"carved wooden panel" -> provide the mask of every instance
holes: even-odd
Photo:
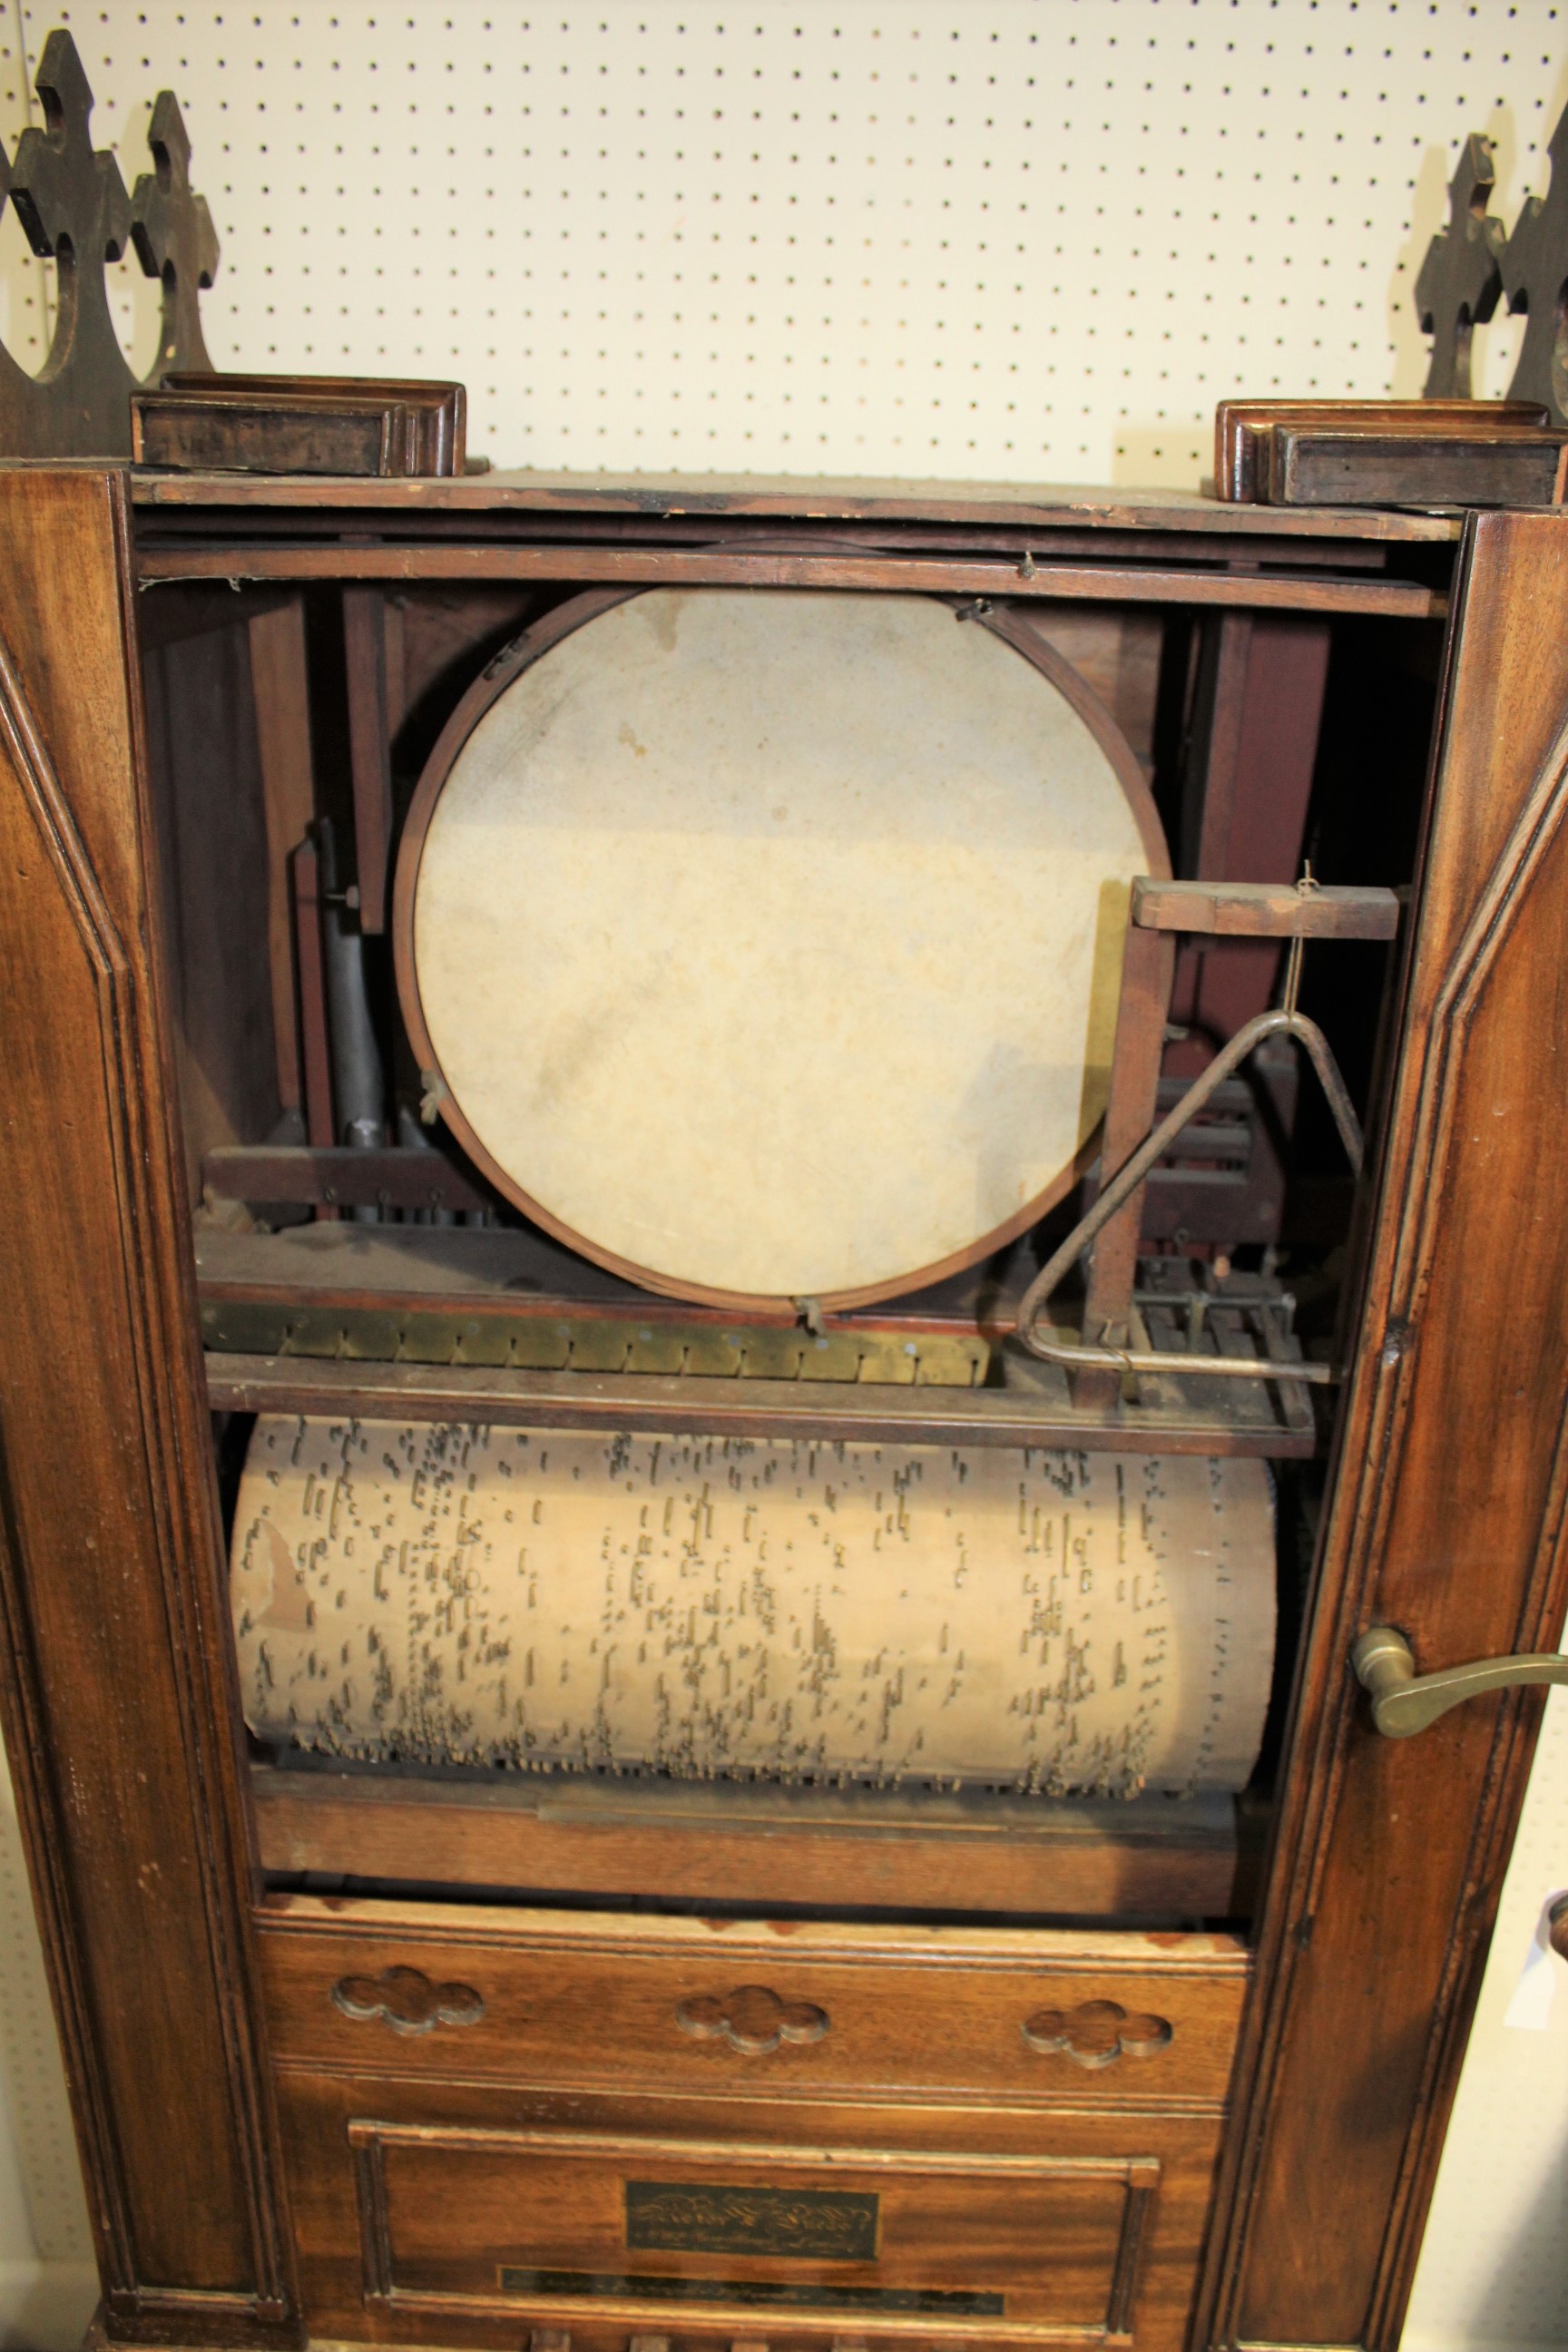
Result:
[[[6,1002],[28,1007],[8,1051],[0,1208],[7,1236],[7,1307],[0,1321],[0,1506],[3,1509],[6,1736],[51,1961],[113,2326],[161,2341],[290,2341],[290,2256],[278,2186],[244,1914],[248,1860],[221,1643],[218,1542],[182,1200],[174,1180],[138,709],[129,682],[124,486],[112,473],[0,471],[0,969]]]
[[[1061,2053],[1085,2069],[1099,2070],[1123,2057],[1149,2057],[1168,2047],[1173,2036],[1169,2020],[1146,2012],[1130,2013],[1115,2000],[1094,2000],[1065,2011],[1059,2009],[1039,2010],[1025,2020],[1020,2030],[1026,2047],[1041,2053]]]
[[[828,2032],[830,2021],[827,2012],[814,2002],[783,2000],[765,1986],[741,1986],[724,1997],[700,1996],[683,2000],[675,2010],[676,2021],[683,2032],[698,2039],[722,2038],[731,2049],[748,2054],[767,2054],[785,2042],[805,2043],[818,2041]]]
[[[420,1969],[395,1965],[372,1977],[345,1977],[332,1986],[332,2002],[345,2016],[362,2021],[381,2020],[396,2034],[425,2034],[441,2025],[471,2025],[479,2022],[486,2013],[484,2000],[473,1987],[455,1981],[435,1982]]]
[[[585,2080],[749,2097],[809,2088],[813,2095],[944,2099],[969,2092],[1000,2093],[1026,2105],[1215,2110],[1225,2098],[1249,1962],[1240,1941],[1221,1936],[791,1923],[787,1943],[764,1922],[725,1921],[721,1937],[700,1919],[269,1895],[259,1918],[272,2039],[280,2062],[313,2069],[354,2070],[388,2061],[391,2037],[345,2015],[332,1990],[345,1980],[384,1981],[386,1971],[414,1969],[431,1986],[478,1988],[486,2007],[482,2031],[463,2034],[459,2055],[447,2033],[405,2035],[395,2049],[398,2074],[439,2081],[459,2063],[463,2076],[557,2091]],[[1022,2023],[1054,2012],[1080,2048],[1092,2051],[1114,2006],[1128,2063],[1089,2065],[1026,2046]],[[1132,2052],[1131,2042],[1159,2045],[1152,2055]]]

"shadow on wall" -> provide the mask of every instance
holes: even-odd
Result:
[[[1413,294],[1432,236],[1448,224],[1450,203],[1448,180],[1459,155],[1433,145],[1425,150],[1412,196],[1411,232],[1399,248],[1386,294],[1388,332],[1395,352],[1390,394],[1397,398],[1416,398],[1422,394],[1431,356],[1431,341],[1420,332]],[[1472,380],[1477,398],[1495,399],[1506,396],[1524,331],[1524,318],[1511,316],[1500,301],[1491,320],[1475,329],[1472,349]],[[1527,195],[1541,191],[1521,186],[1516,166],[1518,143],[1510,110],[1498,109],[1488,119],[1484,134],[1493,142],[1496,179],[1490,209],[1510,229]]]
[[[1432,236],[1449,222],[1449,181],[1464,142],[1462,132],[1449,148],[1430,145],[1424,152],[1412,194],[1410,231],[1397,253],[1385,294],[1386,322],[1395,353],[1390,393],[1396,398],[1417,398],[1423,390],[1430,357],[1430,342],[1420,331],[1414,301],[1414,288]],[[1532,166],[1521,163],[1522,143],[1510,108],[1494,105],[1480,126],[1493,149],[1495,182],[1489,210],[1510,232],[1528,196],[1545,194],[1552,171],[1543,143],[1568,104],[1568,68],[1564,68],[1549,98],[1542,92],[1538,135],[1542,150]],[[1501,301],[1491,320],[1475,331],[1471,375],[1477,397],[1491,399],[1506,397],[1524,331],[1524,317],[1510,315]]]
[[[1546,1905],[1568,1881],[1568,1691],[1551,1694],[1437,2179],[1403,2340],[1403,2352],[1534,2352],[1568,2342],[1568,1964],[1542,1949],[1548,2007],[1521,2006],[1535,2025],[1508,2022],[1528,1954],[1544,1941],[1540,1928]]]
[[[32,2263],[0,2262],[0,2347],[6,2352],[77,2352],[98,2301],[98,2275],[94,2265]]]
[[[98,2299],[98,2282],[58,2047],[8,1777],[0,1758],[0,1976],[6,1989],[0,2009],[0,2347],[26,2347],[26,2352],[76,2352]]]

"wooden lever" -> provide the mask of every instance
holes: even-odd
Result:
[[[1396,935],[1400,908],[1395,891],[1380,886],[1347,887],[1182,880],[1167,881],[1140,876],[1131,885],[1131,919],[1134,925],[1153,930],[1260,938],[1388,940]]]

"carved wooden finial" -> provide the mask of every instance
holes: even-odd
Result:
[[[94,99],[71,36],[58,28],[47,38],[36,79],[46,118],[46,128],[28,127],[18,143],[11,184],[13,200],[36,254],[55,259],[60,273],[57,347],[71,331],[67,314],[73,312],[76,338],[96,333],[99,321],[113,341],[102,265],[122,256],[131,227],[130,202],[116,161],[110,152],[93,150],[89,125]]]
[[[10,173],[10,195],[34,252],[57,262],[58,302],[54,336],[42,371],[24,399],[8,375],[0,386],[0,447],[23,455],[121,453],[129,449],[129,393],[132,380],[117,339],[109,306],[104,264],[123,254],[131,226],[130,201],[113,155],[91,147],[92,94],[70,34],[56,29],[46,43],[36,79],[47,121],[23,131]]]
[[[146,382],[155,387],[166,371],[211,371],[201,323],[198,289],[213,286],[220,247],[206,200],[192,189],[189,177],[190,142],[174,93],[165,89],[155,100],[148,133],[156,168],[138,177],[133,194],[132,232],[143,270],[163,282],[163,313],[158,356]]]
[[[25,130],[10,163],[0,147],[0,208],[9,194],[34,252],[57,263],[58,308],[50,350],[37,378],[28,375],[0,346],[0,456],[125,457],[131,451],[130,394],[139,387],[119,342],[110,308],[104,265],[121,257],[132,236],[145,270],[163,281],[163,313],[159,352],[148,382],[155,385],[171,368],[210,371],[198,310],[198,289],[212,283],[218,259],[218,243],[206,204],[189,187],[189,141],[173,92],[160,93],[148,133],[156,169],[138,178],[134,207],[112,154],[92,148],[92,93],[71,35],[57,28],[47,40],[36,78],[46,125]]]
[[[1490,142],[1479,133],[1467,138],[1449,191],[1450,224],[1432,238],[1416,281],[1415,302],[1421,329],[1434,337],[1432,357],[1423,395],[1429,398],[1470,398],[1472,327],[1491,318],[1502,291],[1500,263],[1505,239],[1502,224],[1489,215],[1488,205],[1496,179]]]
[[[1562,289],[1568,279],[1568,112],[1565,109],[1550,140],[1551,178],[1546,198],[1531,197],[1525,202],[1502,256],[1502,278],[1510,312],[1526,314],[1527,325],[1510,390],[1510,398],[1541,402],[1557,424],[1568,423],[1568,372],[1555,357]]]

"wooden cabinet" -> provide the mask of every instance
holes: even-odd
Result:
[[[377,2341],[507,2343],[523,2324],[560,2324],[588,2343],[649,2329],[648,2306],[667,2304],[668,2327],[710,2342],[763,2329],[808,2341],[921,2331],[977,2342],[1118,2338],[1180,2346],[1185,2337],[1247,1969],[1245,1948],[1229,1937],[805,1927],[789,1936],[733,1923],[423,1909],[289,1897],[264,1912],[261,1944],[289,2158],[298,2188],[306,2302],[331,2333],[369,2326]]]
[[[1394,2346],[1540,1712],[1529,1691],[1468,1702],[1411,1742],[1377,1737],[1348,1657],[1369,1624],[1398,1627],[1422,1668],[1552,1644],[1562,1615],[1568,1257],[1559,1204],[1568,1045],[1568,521],[1555,513],[1387,516],[1021,491],[509,480],[355,485],[148,476],[82,465],[0,467],[0,947],[10,1019],[0,1172],[9,1281],[0,1331],[0,1554],[5,1718],[72,2088],[113,2341],[220,2346],[344,2341],[548,2347],[1086,2342]],[[987,1291],[770,1322],[636,1292],[525,1227],[458,1150],[426,1151],[370,877],[392,872],[404,811],[438,735],[510,642],[578,595],[656,586],[925,595],[1047,639],[1147,781],[1173,869],[1211,881],[1382,885],[1401,893],[1398,944],[1308,947],[1302,1002],[1331,1040],[1369,1139],[1353,1185],[1287,1046],[1148,1180],[1138,1342],[1245,1354],[1270,1328],[1334,1381],[1210,1379],[1030,1369]],[[535,1776],[287,1754],[247,1733],[226,1570],[240,1452],[253,1413],[531,1431],[708,1433],[715,1442],[1033,1448],[1274,1464],[1280,1559],[1275,1691],[1258,1766],[1240,1800],[1016,1791],[693,1782],[628,1768]],[[1185,938],[1145,1057],[1162,1107],[1280,985],[1278,942]],[[385,1129],[358,1158],[337,1130],[328,963],[349,928],[384,1067]]]

